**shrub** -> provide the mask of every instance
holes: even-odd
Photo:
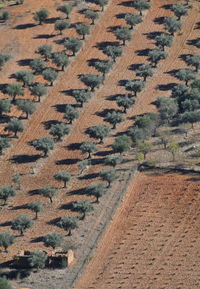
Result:
[[[5,22],[9,20],[10,16],[9,12],[6,10],[2,11],[2,12],[0,16],[0,20],[1,22]]]

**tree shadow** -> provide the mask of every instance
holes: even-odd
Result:
[[[60,209],[69,210],[73,210],[73,202],[69,202],[69,203],[61,205],[59,208]]]
[[[173,76],[180,70],[178,69],[175,69],[165,72],[165,74],[169,74],[169,75]]]
[[[137,50],[135,51],[138,56],[148,56],[148,55],[151,50],[152,49],[146,48],[148,49]]]
[[[30,59],[26,58],[28,59],[22,59],[18,61],[17,62],[19,66],[29,66],[31,61],[34,59]]]
[[[118,19],[124,19],[126,15],[126,13],[120,13],[114,16]]]
[[[22,30],[30,28],[37,26],[37,25],[32,23],[29,23],[25,24],[21,24],[14,27],[13,28],[13,29]]]
[[[119,25],[114,25],[116,26],[111,26],[107,27],[107,32],[114,32],[118,29],[122,27]]]
[[[11,221],[7,221],[2,223],[1,222],[0,227],[4,227],[11,226],[12,225]]]
[[[40,195],[40,190],[39,189],[36,189],[28,191],[28,194],[31,196],[36,195]]]
[[[61,123],[60,121],[54,120],[50,120],[48,121],[42,122],[43,125],[46,130],[48,130],[52,127],[50,126]]]
[[[0,86],[0,90],[2,93],[6,93],[6,91],[7,83],[1,83]]]
[[[72,143],[65,147],[67,150],[72,150],[70,151],[79,150],[82,143],[82,142],[78,143]]]
[[[155,31],[153,32],[143,33],[143,36],[144,34],[147,38],[148,39],[153,40],[157,37],[155,36],[158,36],[162,33],[159,31]]]
[[[60,221],[61,217],[56,217],[58,218],[55,218],[51,220],[46,222],[46,224],[51,225],[57,226],[58,221]]]
[[[143,63],[139,63],[141,64],[132,64],[129,66],[128,67],[129,70],[134,71],[138,69]]]
[[[82,195],[86,194],[86,187],[84,188],[73,190],[67,193],[69,195]]]
[[[179,54],[179,58],[186,62],[188,56],[192,56],[192,54],[181,54],[180,56]]]
[[[68,96],[72,96],[73,98],[73,89],[68,89],[70,90],[63,90],[59,92],[62,93]]]
[[[102,61],[103,63],[103,61],[97,58],[94,58],[87,60],[87,62],[89,66],[93,66],[94,67],[96,62],[98,61]]]
[[[37,154],[35,155],[22,154],[18,155],[14,155],[10,160],[11,161],[14,163],[23,164],[23,163],[27,163],[36,162],[40,157],[41,159],[41,155]]]
[[[133,7],[132,2],[133,1],[125,1],[118,4],[120,6],[130,7]]]
[[[157,17],[154,19],[154,23],[157,24],[162,25],[164,23],[165,19],[165,17]]]
[[[91,159],[91,165],[99,165],[104,163],[105,158],[95,158]]]
[[[113,150],[108,150],[110,151],[100,151],[94,154],[96,156],[100,156],[105,157],[113,153]]]
[[[125,86],[128,82],[130,80],[124,79],[123,80],[119,80],[118,82],[118,86]]]
[[[97,43],[94,47],[100,50],[106,49],[105,48],[105,47],[110,46],[120,46],[120,43],[117,41],[111,41],[113,42],[109,41],[105,41]]]
[[[33,39],[48,39],[52,38],[56,36],[55,34],[39,34],[41,35],[34,36]]]
[[[50,24],[54,24],[57,20],[61,19],[58,17],[52,17],[47,19],[46,18],[45,23]]]
[[[197,43],[200,42],[200,38],[195,38],[197,39],[187,40],[187,43],[188,45],[197,46]]]
[[[166,10],[171,10],[172,8],[172,4],[166,4],[159,7],[162,8]]]
[[[71,165],[76,164],[81,160],[77,158],[68,158],[70,159],[65,159],[59,160],[55,162],[57,166],[58,165]]]
[[[66,105],[67,104],[58,104],[53,106],[57,112],[64,113],[65,113]]]
[[[43,242],[44,238],[43,236],[39,236],[39,237],[34,238],[29,242],[33,243],[36,243]]]
[[[82,176],[79,177],[80,180],[88,180],[93,179],[98,177],[100,175],[97,173],[92,173]]]
[[[20,205],[12,207],[12,210],[16,210],[27,209],[27,204],[22,204],[24,205]]]
[[[176,83],[170,83],[166,84],[161,84],[156,86],[156,90],[165,91],[171,90],[178,84]]]
[[[11,117],[6,115],[2,115],[1,117],[0,115],[0,123],[6,123],[10,121]]]
[[[194,29],[200,29],[200,22],[197,22]]]
[[[98,116],[103,117],[104,117],[108,114],[106,113],[112,113],[112,112],[117,110],[114,109],[105,109],[99,112],[94,113]]]

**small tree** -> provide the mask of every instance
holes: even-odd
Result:
[[[152,131],[147,128],[141,128],[136,125],[135,126],[129,129],[128,134],[130,137],[134,145],[138,145],[138,143],[142,142],[146,139],[147,139],[152,135]]]
[[[102,73],[103,77],[103,79],[105,78],[105,74],[108,73],[111,68],[113,64],[113,61],[102,60],[100,61],[95,61],[94,66],[98,72]]]
[[[96,197],[96,202],[99,203],[99,198],[103,196],[106,192],[105,187],[101,184],[94,184],[90,185],[90,186],[86,188],[86,192],[88,195]]]
[[[75,98],[78,103],[80,103],[80,106],[83,107],[83,104],[88,102],[91,97],[91,92],[83,89],[75,89],[77,90],[73,90],[72,93],[73,97]]]
[[[126,113],[127,111],[127,109],[131,108],[134,104],[135,103],[135,99],[133,98],[131,98],[127,95],[124,96],[120,97],[122,96],[117,97],[116,101],[118,106],[123,108],[123,111],[121,112]]]
[[[85,24],[80,24],[76,25],[76,31],[80,36],[81,34],[83,41],[85,38],[85,36],[90,34],[90,29],[89,25]]]
[[[58,141],[62,140],[62,136],[63,138],[64,136],[69,134],[70,133],[70,129],[68,125],[64,123],[60,123],[56,124],[52,124],[50,130],[50,134],[54,136],[55,138],[56,136],[56,141]]]
[[[137,0],[132,2],[132,6],[139,11],[140,15],[142,15],[142,12],[149,9],[151,5],[150,6],[150,2],[148,2],[145,0]]]
[[[0,137],[0,155],[4,154],[3,153],[3,150],[10,147],[10,139],[9,139],[5,137]]]
[[[24,87],[28,86],[32,84],[34,79],[34,75],[29,71],[27,70],[23,70],[21,71],[17,71],[15,74],[16,80],[23,83],[23,87]]]
[[[18,132],[23,132],[24,128],[23,123],[17,118],[12,118],[5,127],[4,130],[7,131],[12,132],[14,133],[14,137],[17,137],[15,138],[19,137],[17,135]]]
[[[54,142],[52,138],[50,138],[44,137],[46,138],[42,138],[34,140],[31,144],[36,150],[41,151],[44,153],[44,157],[48,156],[48,152],[51,150],[53,150],[54,146]]]
[[[104,10],[104,5],[105,7],[108,3],[108,0],[94,0],[95,4],[99,5],[101,8],[103,12]]]
[[[131,29],[135,28],[133,27],[140,23],[142,22],[142,16],[137,14],[129,14],[129,13],[125,15],[125,20],[128,25],[130,25],[130,29]]]
[[[91,157],[91,154],[97,150],[96,147],[95,143],[86,141],[87,142],[83,142],[80,147],[81,153],[83,154],[88,153],[88,159],[92,158]]]
[[[166,52],[159,49],[154,49],[150,51],[149,51],[148,55],[148,59],[152,64],[152,66],[153,64],[155,68],[156,67],[159,61],[166,58],[167,57],[167,53]]]
[[[67,55],[63,52],[56,52],[58,53],[54,53],[53,58],[53,62],[59,67],[61,67],[61,70],[64,71],[65,67],[67,67],[69,64],[70,63]]]
[[[38,190],[38,193],[43,196],[47,198],[49,198],[51,204],[52,202],[53,204],[53,197],[55,196],[56,192],[57,192],[55,188],[48,185],[45,185],[44,187]]]
[[[9,99],[0,99],[0,115],[1,117],[3,113],[6,113],[10,112],[11,107],[11,103]]]
[[[170,141],[171,135],[169,130],[164,130],[166,131],[160,131],[158,134],[160,138],[162,145],[163,143],[163,147],[166,151],[167,147],[167,146]]]
[[[138,144],[139,152],[143,153],[144,155],[144,159],[146,159],[146,157],[147,153],[148,153],[152,150],[153,144],[150,142],[146,142],[148,141],[141,143]]]
[[[42,9],[40,10],[36,12],[35,12],[34,16],[34,20],[40,23],[38,24],[40,25],[44,22],[46,21],[50,14],[48,10],[46,9]]]
[[[103,51],[107,56],[111,57],[114,62],[116,62],[116,58],[121,56],[123,51],[122,52],[122,48],[119,46],[111,46],[110,45],[106,46],[103,50]]]
[[[45,252],[40,250],[36,250],[33,252],[31,252],[29,257],[28,258],[29,265],[33,268],[36,268],[37,272],[41,267],[41,269],[44,268],[47,260],[47,256]]]
[[[91,165],[91,161],[87,159],[83,160],[82,160],[78,162],[79,174],[82,174],[84,170],[90,166]]]
[[[118,40],[122,41],[122,44],[125,45],[126,41],[130,41],[131,39],[131,33],[129,29],[125,27],[120,27],[122,28],[117,28],[114,32],[115,35],[117,39]]]
[[[68,236],[71,236],[72,234],[72,230],[76,229],[78,226],[77,222],[77,218],[75,217],[62,217],[60,221],[58,222],[58,226],[65,230],[66,231],[68,231]]]
[[[113,125],[112,129],[115,129],[117,124],[122,122],[124,120],[122,116],[121,112],[115,111],[111,112],[108,112],[106,115],[104,120],[107,122],[108,122]]]
[[[99,143],[103,143],[103,139],[108,136],[110,132],[110,128],[104,125],[96,125],[98,126],[93,126],[87,129],[86,131],[90,136],[91,137],[95,138],[95,139],[99,140]]]
[[[110,187],[112,182],[118,178],[119,177],[116,173],[116,170],[114,169],[111,169],[107,170],[102,170],[99,175],[102,180],[107,182],[108,183],[107,187]]]
[[[21,180],[21,174],[19,173],[17,173],[13,175],[12,180],[15,185],[17,185],[16,189],[20,190]]]
[[[136,70],[136,76],[143,77],[143,80],[146,81],[147,77],[149,77],[153,76],[153,70],[151,65],[145,64],[143,64],[139,66]]]
[[[52,68],[48,68],[44,70],[42,74],[44,78],[44,79],[50,82],[50,86],[53,86],[54,82],[57,78],[58,77],[58,73],[53,69]]]
[[[73,5],[69,3],[70,4],[66,4],[64,5],[58,6],[57,11],[59,11],[65,14],[67,19],[69,19],[69,16],[73,8]]]
[[[121,154],[129,150],[130,148],[130,139],[127,135],[124,135],[116,137],[114,143],[112,144],[112,148],[114,152],[115,153],[119,153]]]
[[[185,123],[189,123],[193,126],[191,127],[194,128],[194,123],[199,122],[200,120],[200,112],[198,111],[186,111],[188,112],[184,112],[181,117],[182,122]]]
[[[73,56],[75,56],[78,51],[79,51],[82,46],[82,44],[81,40],[77,39],[79,38],[71,37],[73,38],[69,38],[64,41],[64,45],[65,49],[71,51]]]
[[[144,81],[140,80],[129,80],[125,85],[126,90],[133,92],[134,92],[134,95],[136,98],[137,94],[137,93],[141,92],[144,88],[145,84]]]
[[[60,35],[62,35],[62,32],[68,28],[69,28],[70,24],[69,25],[68,21],[64,20],[57,20],[55,23],[55,27],[54,25],[55,30],[60,32]]]
[[[64,238],[63,235],[54,231],[44,236],[43,241],[44,239],[44,245],[47,247],[52,247],[54,250],[56,247],[60,247],[62,243]]]
[[[12,227],[10,227],[14,230],[20,231],[21,236],[24,235],[25,230],[32,227],[34,223],[33,221],[28,214],[22,214],[17,217],[17,218],[12,221]]]
[[[100,88],[98,87],[102,84],[103,80],[103,79],[102,75],[90,74],[82,74],[80,77],[80,79],[85,85],[90,87],[91,91],[94,91],[95,89],[96,88]]]
[[[6,62],[10,59],[10,55],[8,54],[0,53],[0,71],[2,69]]]
[[[1,22],[5,22],[9,20],[10,16],[9,12],[6,10],[2,11],[2,12],[0,16],[0,20]]]
[[[35,74],[39,74],[43,72],[43,71],[46,67],[46,63],[44,62],[45,61],[39,58],[36,58],[34,59],[30,62],[30,66],[34,72]]]
[[[60,181],[64,182],[64,186],[62,187],[66,188],[67,181],[68,183],[71,179],[71,174],[66,171],[58,171],[54,176],[55,180],[56,180],[60,182]]]
[[[161,120],[165,122],[166,120],[168,124],[178,112],[178,106],[176,101],[173,100],[175,99],[165,98],[159,98],[157,104],[160,115]]]
[[[21,84],[11,83],[13,84],[8,84],[6,87],[6,93],[10,96],[12,97],[12,102],[14,102],[15,101],[17,96],[22,96],[24,93],[23,88]]]
[[[37,83],[37,84],[33,86],[30,88],[31,92],[33,95],[38,97],[38,102],[40,102],[42,96],[46,95],[47,93],[47,89],[44,84],[40,83]]]
[[[67,105],[66,105],[64,117],[69,123],[70,124],[72,124],[73,121],[79,117],[79,112],[73,107],[75,106]]]
[[[172,45],[173,40],[173,36],[168,34],[162,33],[161,34],[155,37],[155,42],[156,46],[157,46],[164,51],[165,49],[165,47],[171,47]]]
[[[106,164],[104,165],[108,165],[113,167],[114,169],[118,164],[122,163],[123,159],[121,156],[118,156],[113,155],[109,156],[106,158],[104,163]]]
[[[174,161],[175,161],[175,157],[176,153],[180,150],[180,147],[178,143],[174,142],[173,142],[169,144],[168,149],[171,154],[172,152],[173,160]]]
[[[34,103],[32,102],[34,101],[28,100],[17,100],[16,104],[18,108],[18,109],[22,110],[22,112],[26,114],[25,118],[28,119],[29,115],[31,115],[36,111],[36,107]]]
[[[179,19],[177,20],[180,20],[182,16],[186,16],[188,13],[187,9],[188,10],[187,6],[186,6],[182,4],[176,3],[178,4],[173,4],[172,6],[172,10],[177,18]]]
[[[198,72],[200,68],[200,54],[195,54],[197,55],[190,55],[186,57],[186,61],[188,64],[188,65],[196,67],[195,68],[196,72]]]
[[[39,201],[35,201],[27,204],[27,208],[34,212],[35,214],[35,219],[38,219],[38,212],[39,214],[42,210],[43,212],[44,207],[43,203]]]
[[[12,289],[11,285],[10,284],[7,280],[7,279],[0,277],[0,288],[3,289]]]
[[[86,18],[90,19],[91,21],[91,25],[94,25],[95,24],[95,20],[99,18],[99,17],[98,13],[93,10],[86,10],[84,13]]]
[[[135,159],[139,164],[143,162],[144,160],[144,154],[141,152],[137,152],[139,153],[136,153]]]
[[[45,61],[49,60],[51,58],[52,54],[52,46],[48,44],[44,44],[44,45],[39,46],[37,50],[37,54],[38,53],[42,56],[44,57]]]
[[[6,253],[9,251],[7,250],[9,246],[10,246],[14,243],[15,239],[15,238],[12,233],[13,232],[7,231],[5,231],[1,233],[0,236],[0,246],[3,247]],[[2,288],[1,286],[0,288]]]
[[[188,86],[189,81],[194,80],[196,77],[196,75],[194,71],[188,68],[182,68],[184,69],[180,69],[175,73],[175,77],[182,81],[185,81],[185,85]]]
[[[166,30],[172,35],[174,35],[174,33],[181,29],[181,25],[182,26],[180,21],[175,18],[177,17],[167,17],[166,19],[165,17],[164,25]]]
[[[90,213],[89,212],[94,210],[93,205],[87,200],[81,200],[81,201],[73,203],[73,209],[76,211],[80,211],[78,212],[82,213],[81,220],[85,219],[86,213]]]
[[[180,83],[182,84],[177,84],[173,87],[171,97],[176,99],[178,100],[184,98],[186,98],[184,97],[188,94],[189,90],[188,86],[185,86],[187,85]]]

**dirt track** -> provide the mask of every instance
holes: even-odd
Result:
[[[75,289],[127,289],[131,288],[144,289],[151,288],[155,289],[166,288],[179,288],[183,289],[194,288],[199,288],[200,284],[199,271],[199,263],[200,259],[199,250],[199,235],[198,228],[200,219],[199,200],[199,177],[186,176],[176,174],[164,173],[158,171],[151,173],[140,173],[135,180],[130,186],[125,200],[122,206],[118,211],[113,221],[110,225],[97,251],[90,262],[85,273],[78,283]]]

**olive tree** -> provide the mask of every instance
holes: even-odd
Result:
[[[7,113],[10,112],[11,106],[11,101],[8,99],[0,99],[0,115],[1,117],[3,113]]]
[[[88,153],[88,159],[90,159],[92,155],[92,153],[93,153],[97,150],[96,147],[95,143],[86,141],[82,143],[80,147],[81,153],[83,154]]]
[[[37,84],[31,87],[30,86],[30,90],[32,94],[32,95],[37,96],[38,100],[36,101],[40,102],[42,96],[46,95],[47,93],[47,89],[44,84],[40,83],[37,83]]]
[[[80,36],[81,34],[83,41],[85,38],[85,36],[90,34],[90,26],[86,24],[79,24],[77,25],[76,26],[76,31]]]
[[[114,169],[118,164],[122,163],[123,159],[121,156],[110,155],[112,156],[108,156],[105,160],[104,163],[106,164],[104,165],[112,166]]]
[[[173,4],[172,6],[172,10],[177,18],[179,19],[177,20],[180,20],[182,16],[186,16],[188,14],[188,10],[187,6],[186,6],[182,4],[176,3],[178,4]]]
[[[8,247],[12,245],[14,243],[15,239],[15,238],[12,233],[13,232],[7,231],[3,231],[5,232],[0,233],[0,246],[4,248],[5,252],[8,252]],[[2,288],[1,286],[0,288]]]
[[[98,87],[102,84],[103,80],[103,76],[102,75],[90,74],[83,74],[80,76],[80,80],[87,86],[90,87],[91,91],[94,91],[95,89],[96,88],[100,88]]]
[[[52,46],[48,44],[43,44],[45,45],[41,45],[38,47],[36,52],[40,54],[40,55],[44,57],[45,61],[49,60],[51,58],[52,54]]]
[[[66,4],[58,6],[57,11],[59,11],[65,14],[67,19],[69,19],[69,16],[73,8],[73,6],[70,2],[69,4]]]
[[[180,148],[179,144],[175,142],[171,142],[168,147],[169,148],[167,148],[172,155],[173,157],[173,161],[175,161],[175,158],[176,154],[180,149]]]
[[[67,20],[57,20],[55,23],[54,28],[55,30],[60,32],[60,35],[62,35],[62,32],[68,28],[69,28],[70,25]]]
[[[77,163],[78,165],[79,170],[79,174],[82,174],[84,170],[90,166],[91,164],[91,160],[87,159],[83,159],[85,160],[82,160]]]
[[[127,81],[125,85],[125,89],[128,91],[134,92],[134,96],[137,96],[137,93],[141,92],[144,88],[145,84],[144,81],[135,79],[136,80],[131,80]]]
[[[135,99],[133,98],[131,98],[127,95],[123,96],[118,96],[116,100],[116,102],[118,106],[123,108],[123,111],[121,112],[126,113],[127,111],[127,109],[131,108],[134,104],[135,103]]]
[[[10,59],[10,55],[9,54],[1,53],[0,54],[0,71],[2,69],[6,62]]]
[[[50,82],[50,86],[53,86],[55,80],[57,79],[58,75],[59,74],[55,71],[56,70],[52,68],[48,68],[44,70],[42,74],[45,80],[49,81]]]
[[[17,100],[16,104],[19,110],[20,110],[27,115],[25,117],[27,120],[30,114],[31,115],[36,111],[36,107],[34,103],[33,102],[33,101],[26,99],[27,100],[23,100],[19,99],[21,100]]]
[[[10,227],[14,230],[20,231],[21,236],[24,235],[25,230],[32,227],[34,223],[34,222],[28,214],[21,214],[12,221],[12,226]]]
[[[129,29],[125,27],[119,27],[121,28],[117,28],[114,32],[115,35],[117,39],[118,40],[122,41],[122,44],[125,45],[126,41],[130,41],[131,39],[131,33]]]
[[[68,231],[68,236],[71,236],[72,234],[72,230],[76,229],[78,226],[77,222],[77,218],[75,217],[63,217],[58,221],[57,225],[66,231]]]
[[[17,173],[12,176],[12,180],[15,185],[17,185],[16,188],[16,189],[20,190],[21,184],[21,174],[19,173]]]
[[[189,123],[193,126],[191,127],[194,128],[194,123],[199,122],[200,120],[200,112],[198,111],[187,111],[183,113],[181,117],[181,121],[184,123]]]
[[[52,187],[48,185],[45,185],[44,187],[38,190],[38,193],[43,196],[49,199],[51,204],[52,202],[53,204],[53,198],[56,194],[57,192],[56,188]]]
[[[94,0],[95,4],[99,5],[101,8],[103,12],[104,10],[104,5],[105,7],[108,3],[108,0]]]
[[[6,10],[5,10],[1,12],[0,18],[0,22],[5,22],[9,20],[10,16],[9,12]]]
[[[106,46],[103,50],[104,54],[105,54],[110,57],[111,57],[114,62],[116,62],[116,58],[121,56],[123,51],[122,52],[122,47],[114,45],[112,46],[113,45],[110,45]]]
[[[0,137],[0,154],[1,156],[3,154],[3,150],[10,147],[10,139],[6,137]]]
[[[48,156],[48,152],[51,150],[53,150],[54,146],[54,140],[52,138],[44,137],[45,138],[40,138],[33,141],[32,142],[31,144],[36,150],[41,151],[42,151],[44,155],[42,156],[46,157]]]
[[[107,169],[109,170],[104,170],[100,171],[99,176],[102,180],[107,182],[108,183],[107,187],[110,187],[112,182],[118,178],[119,177],[116,173],[116,170],[114,169]]]
[[[112,148],[114,153],[118,153],[123,154],[123,153],[128,151],[130,148],[130,139],[127,135],[124,135],[116,137],[114,143],[112,144]]]
[[[60,247],[64,239],[63,235],[57,232],[54,231],[48,234],[43,237],[44,243],[45,246],[48,247],[52,247],[54,250],[56,247]]]
[[[90,100],[91,96],[91,92],[87,90],[83,89],[77,89],[72,91],[72,95],[78,103],[80,103],[81,108],[85,102],[86,103]]]
[[[198,72],[200,68],[200,54],[197,54],[193,55],[189,55],[186,57],[186,61],[188,64],[188,65],[196,67],[195,68],[196,72]]]
[[[138,24],[142,22],[142,16],[137,14],[131,14],[129,13],[125,15],[125,20],[128,25],[130,25],[130,29],[132,29]]]
[[[68,125],[64,123],[58,123],[56,124],[52,124],[50,130],[50,134],[55,137],[56,137],[56,141],[58,141],[62,140],[62,136],[63,138],[64,136],[69,134],[70,133],[70,129]]]
[[[104,78],[105,78],[105,74],[108,73],[112,66],[113,65],[113,61],[103,60],[98,60],[100,61],[95,61],[94,66],[98,72],[102,73],[103,77]]]
[[[111,111],[113,112],[108,112],[105,117],[104,120],[109,123],[113,125],[112,129],[115,129],[117,124],[122,122],[124,120],[122,116],[121,112],[115,111]]]
[[[22,71],[17,71],[15,74],[15,76],[16,80],[23,83],[23,87],[24,87],[28,86],[32,84],[34,79],[34,75],[32,74],[33,73],[27,70],[20,70]]]
[[[12,84],[8,84],[6,87],[6,93],[10,96],[12,97],[12,102],[14,102],[15,101],[17,96],[23,96],[24,93],[23,88],[21,84],[11,83]]]
[[[22,121],[17,118],[13,117],[7,124],[4,129],[6,131],[12,132],[14,133],[14,137],[18,138],[16,137],[18,137],[17,134],[18,132],[22,132],[24,131],[24,127]]]
[[[151,142],[147,141],[146,142],[140,143],[138,143],[138,146],[139,152],[143,153],[144,157],[144,159],[146,159],[146,155],[152,150],[153,146],[153,144]]]
[[[74,106],[70,105],[66,105],[65,110],[64,118],[68,120],[67,121],[70,123],[68,124],[72,124],[73,121],[79,117],[79,113],[75,108]]]
[[[184,69],[180,69],[175,73],[175,77],[182,81],[185,81],[185,85],[188,86],[189,81],[194,80],[196,78],[196,74],[192,69],[186,68],[182,68]]]
[[[171,47],[172,45],[173,40],[173,36],[165,33],[161,33],[161,34],[155,37],[155,42],[156,46],[157,46],[164,51],[165,49],[165,47]]]
[[[56,180],[60,182],[63,182],[64,184],[64,186],[62,187],[66,188],[67,182],[69,182],[71,179],[71,174],[69,172],[65,171],[58,171],[58,172],[54,174],[55,181]]]
[[[177,103],[174,99],[168,98],[160,98],[157,100],[158,112],[159,110],[161,120],[164,122],[166,121],[168,123],[172,120],[175,115],[176,117],[176,115],[178,111],[178,107]]]
[[[44,210],[44,206],[42,202],[38,201],[35,201],[27,204],[27,208],[34,212],[35,214],[35,219],[38,219],[38,213],[39,213]]]
[[[67,67],[69,64],[70,63],[68,57],[65,53],[61,52],[58,52],[53,54],[53,58],[52,59],[53,63],[55,63],[57,67],[61,67],[61,70],[64,71],[65,67]]]
[[[132,2],[132,6],[139,11],[140,15],[142,15],[142,12],[149,9],[151,5],[150,2],[149,2],[145,0],[137,0]]]
[[[16,191],[14,187],[10,185],[3,185],[5,186],[1,186],[0,189],[0,199],[4,201],[4,205],[6,205],[9,198],[14,197],[16,195]]]
[[[2,277],[0,277],[0,288],[3,289],[12,289],[11,285],[10,284],[7,280],[8,279],[6,279]]]
[[[93,205],[87,200],[80,200],[82,201],[74,202],[73,205],[72,203],[73,207],[74,210],[79,212],[83,214],[82,215],[80,218],[81,220],[85,219],[86,213],[88,213],[94,210]]]
[[[148,54],[148,59],[152,64],[152,66],[153,64],[155,68],[156,67],[159,61],[165,59],[167,57],[167,53],[166,52],[159,49],[152,49],[154,50],[150,50]]]
[[[93,10],[88,10],[84,11],[84,13],[85,17],[91,20],[91,25],[94,25],[95,24],[95,20],[99,18],[99,14]]]
[[[40,11],[35,12],[34,17],[33,17],[35,21],[39,22],[39,26],[40,25],[44,22],[46,21],[50,14],[48,10],[43,8],[43,9],[38,10]]]
[[[89,186],[86,189],[86,194],[92,196],[96,197],[96,202],[99,203],[99,198],[103,196],[106,192],[105,187],[101,184],[93,184]]]
[[[165,17],[164,23],[165,29],[172,35],[176,34],[174,33],[181,29],[181,25],[182,26],[180,21],[175,18],[177,17],[167,17],[166,19]]]
[[[35,74],[39,74],[43,72],[43,71],[46,67],[46,63],[44,62],[45,61],[39,58],[37,58],[33,59],[30,63],[30,66],[32,70],[33,70]]]
[[[98,125],[90,127],[85,131],[90,135],[90,137],[96,138],[95,139],[99,140],[99,143],[103,143],[104,138],[108,136],[110,132],[110,128],[108,126],[104,125]]]
[[[72,38],[69,38],[64,41],[64,45],[65,49],[70,51],[72,52],[72,56],[75,56],[77,52],[81,49],[82,45],[81,39],[80,41],[79,39],[75,37],[70,37]]]
[[[146,81],[147,77],[149,77],[153,76],[153,70],[151,65],[147,64],[141,64],[136,70],[136,76],[143,77],[143,80]]]

